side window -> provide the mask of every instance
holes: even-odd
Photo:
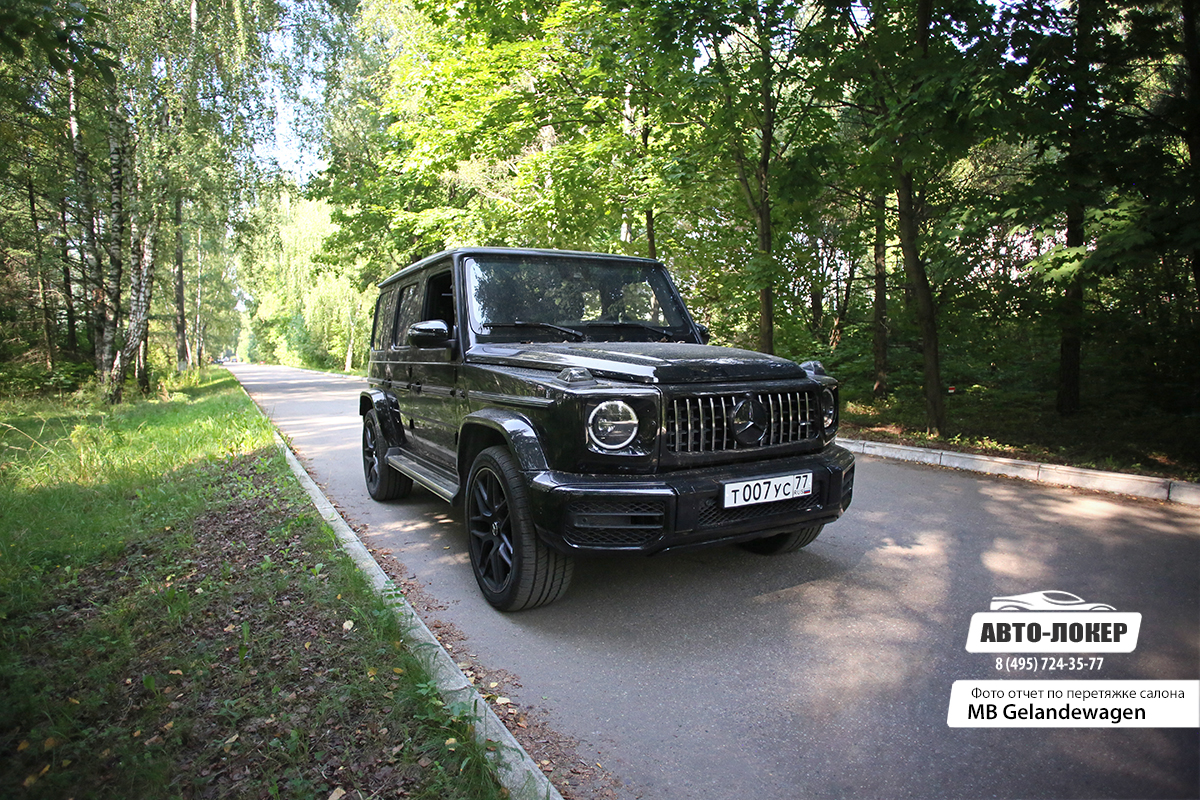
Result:
[[[418,314],[419,308],[417,286],[415,283],[404,286],[401,290],[401,295],[396,314],[394,345],[401,348],[406,345],[405,338],[408,327],[418,321]]]
[[[396,306],[397,292],[396,287],[390,287],[377,298],[372,341],[372,350],[378,350],[386,348],[392,340],[394,314]]]
[[[430,276],[427,284],[423,320],[444,320],[452,331],[456,323],[453,290],[452,273],[448,271]]]

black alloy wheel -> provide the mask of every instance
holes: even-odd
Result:
[[[381,501],[405,497],[412,491],[412,479],[398,472],[388,465],[385,460],[387,445],[375,410],[371,409],[364,415],[362,445],[362,453],[365,481],[369,495],[377,501]]]
[[[536,607],[557,600],[568,588],[573,572],[574,563],[571,557],[552,550],[539,540],[534,527],[524,478],[510,453],[503,446],[486,449],[476,458],[468,482],[465,500],[465,513],[470,559],[478,585],[488,602],[500,610],[513,611]]]

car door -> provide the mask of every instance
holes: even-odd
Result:
[[[409,357],[412,368],[411,402],[413,410],[408,430],[416,456],[452,474],[455,467],[458,432],[465,409],[465,401],[458,386],[461,363],[461,352],[455,344],[457,319],[453,275],[448,262],[431,268],[425,281],[421,321],[442,320],[446,325],[451,338],[434,346],[418,346],[409,341]]]
[[[411,447],[405,423],[413,412],[412,387],[413,379],[412,348],[406,343],[406,329],[418,315],[420,306],[419,284],[415,279],[397,287],[394,305],[394,323],[386,343],[388,350],[384,377],[393,402],[392,409],[394,426],[404,429],[402,440],[392,443],[403,446],[406,451],[410,451]]]

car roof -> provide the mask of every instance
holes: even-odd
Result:
[[[662,264],[658,260],[636,256],[579,251],[551,249],[491,247],[461,247],[445,250],[431,255],[403,268],[380,282],[378,287],[383,288],[434,263],[450,257],[483,256],[513,256],[566,257],[627,262],[640,262],[648,264]]]

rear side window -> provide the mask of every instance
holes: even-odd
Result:
[[[372,339],[372,349],[377,350],[385,349],[391,343],[397,296],[397,289],[393,287],[384,291],[377,300],[375,314],[374,327]]]
[[[395,343],[398,347],[406,346],[406,335],[408,327],[417,322],[421,321],[418,317],[419,308],[417,288],[415,284],[408,284],[400,290],[401,296],[398,305],[396,316]]]

